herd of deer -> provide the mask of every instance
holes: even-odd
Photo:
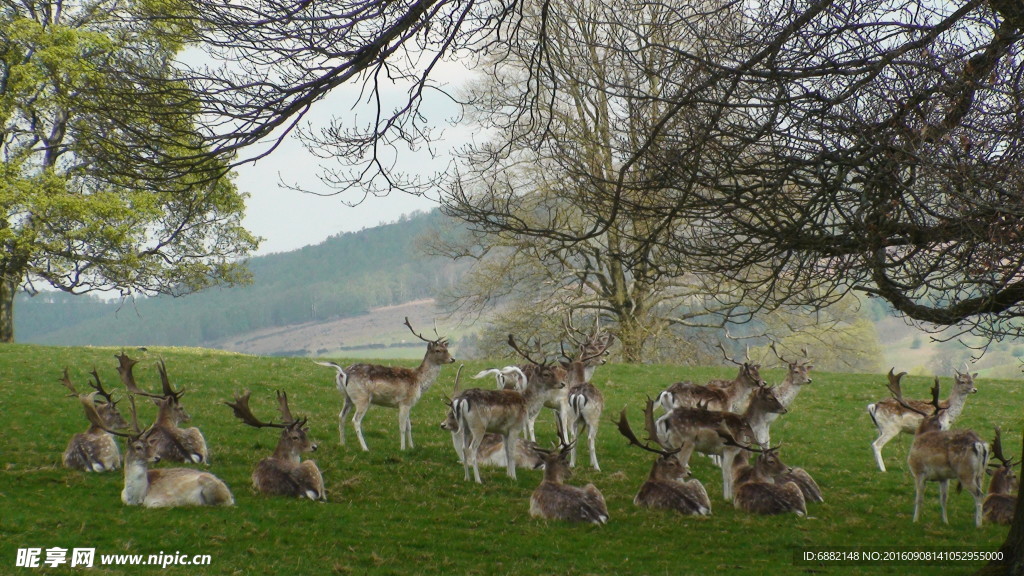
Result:
[[[648,440],[641,443],[632,430],[624,407],[616,426],[629,443],[658,456],[633,501],[637,506],[670,510],[689,515],[710,515],[712,506],[705,487],[690,474],[690,458],[695,451],[715,458],[722,471],[723,497],[737,508],[755,514],[807,513],[807,502],[824,502],[820,489],[807,471],[785,465],[779,458],[779,446],[770,446],[770,426],[793,402],[802,387],[812,382],[808,360],[790,361],[775,353],[788,368],[783,382],[769,387],[760,375],[760,366],[746,358],[734,380],[714,380],[703,385],[679,381],[645,402],[644,419]],[[536,357],[541,350],[527,351],[509,334],[508,344],[526,363],[481,371],[474,378],[495,377],[498,387],[459,389],[460,367],[442,428],[449,431],[466,479],[481,483],[480,465],[503,466],[514,480],[517,468],[543,469],[543,480],[531,496],[529,513],[536,517],[605,524],[609,516],[602,493],[592,484],[581,487],[566,484],[576,460],[576,443],[586,438],[591,468],[599,470],[595,440],[605,402],[601,391],[590,382],[596,368],[605,362],[615,336],[596,327],[582,339],[573,339],[578,350],[570,356],[562,346],[560,362]],[[178,426],[190,419],[180,402],[185,391],[172,388],[163,361],[158,363],[163,393],[153,394],[139,388],[132,373],[136,361],[121,352],[117,369],[131,403],[131,422],[127,422],[93,369],[90,394],[79,394],[65,370],[61,381],[81,401],[91,427],[71,439],[63,459],[65,467],[94,472],[114,470],[122,465],[115,437],[126,437],[123,503],[142,506],[231,505],[235,502],[229,488],[211,472],[189,468],[150,468],[148,464],[164,460],[208,465],[206,443],[198,429]],[[915,433],[908,460],[916,485],[914,521],[919,517],[925,482],[938,481],[944,522],[948,481],[955,478],[975,497],[977,526],[984,521],[1008,523],[1015,507],[1017,484],[1013,461],[1004,458],[998,427],[991,454],[997,461],[987,496],[981,486],[990,455],[989,446],[973,431],[947,429],[963,409],[967,395],[976,392],[973,375],[957,372],[951,397],[940,403],[937,378],[930,402],[903,400],[899,376],[889,372],[891,398],[868,406],[879,433],[872,447],[878,467],[885,472],[880,449],[900,432]],[[339,439],[344,446],[346,421],[350,414],[361,449],[369,451],[360,425],[371,405],[397,408],[401,449],[414,448],[410,411],[438,377],[443,365],[454,363],[446,338],[429,339],[416,332],[406,319],[405,326],[428,346],[422,362],[416,369],[359,363],[345,367],[329,362],[317,362],[336,369],[336,385],[344,400],[339,417]],[[225,403],[245,425],[282,430],[274,454],[258,462],[252,475],[253,489],[262,494],[326,500],[323,478],[315,463],[300,456],[317,448],[308,436],[307,419],[292,417],[285,392],[277,392],[280,423],[258,419],[249,408],[249,390]],[[542,448],[536,441],[534,422],[546,406],[554,411],[560,445],[553,449]],[[140,428],[134,399],[147,396],[159,408],[155,422],[145,429]],[[665,413],[656,418],[656,405]]]

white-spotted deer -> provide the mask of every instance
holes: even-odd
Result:
[[[684,466],[688,466],[691,455],[695,451],[708,455],[722,456],[723,494],[726,501],[731,500],[733,493],[731,468],[733,460],[743,446],[758,445],[758,436],[763,436],[766,429],[765,415],[770,412],[781,413],[785,411],[769,387],[763,385],[752,398],[743,414],[694,408],[679,407],[664,415],[652,424],[648,424],[648,429],[657,434],[657,442],[669,449],[681,449],[677,457]],[[649,402],[645,418],[653,422],[653,402]]]
[[[760,374],[760,364],[753,363],[748,356],[744,362],[738,362],[728,356],[720,342],[719,347],[727,360],[739,366],[737,377],[732,380],[713,379],[702,387],[689,381],[678,382],[672,385],[659,395],[658,402],[667,413],[678,407],[689,408],[704,406],[709,410],[740,413],[746,410],[751,395],[757,388],[767,385]]]
[[[987,471],[991,476],[988,492],[983,503],[983,521],[993,524],[1011,525],[1013,520],[1017,504],[1019,481],[1014,471],[1014,467],[1019,463],[1005,457],[1003,452],[1000,427],[995,427],[995,440],[992,445],[992,455],[999,463],[990,465]]]
[[[770,448],[764,446],[759,450],[753,466],[746,463],[747,456],[746,452],[738,456],[732,469],[734,480],[734,507],[749,513],[764,515],[772,515],[794,513],[801,517],[806,516],[806,501],[800,487],[792,481],[780,482],[775,479],[789,471],[778,457],[778,447]]]
[[[215,506],[230,506],[234,504],[234,498],[226,484],[217,477],[206,471],[182,468],[160,469],[149,469],[149,462],[159,462],[158,440],[151,436],[152,426],[144,431],[139,428],[133,397],[129,397],[132,404],[132,434],[111,430],[107,432],[127,438],[124,466],[125,481],[121,497],[125,505],[140,505],[146,507]],[[102,422],[95,410],[88,411],[92,422],[98,425]]]
[[[257,428],[276,428],[282,430],[273,455],[262,460],[256,466],[252,475],[253,488],[260,494],[308,498],[314,501],[327,501],[322,474],[314,461],[300,459],[303,453],[316,451],[318,445],[309,438],[306,418],[298,420],[293,417],[290,411],[286,394],[278,390],[277,397],[282,423],[264,422],[254,416],[249,406],[251,391],[247,390],[242,394],[234,394],[234,402],[224,402],[244,424]]]
[[[881,452],[886,444],[901,433],[916,434],[924,418],[923,414],[930,413],[931,404],[927,401],[915,400],[904,400],[910,407],[902,405],[893,398],[890,398],[868,405],[867,409],[878,431],[878,436],[872,443],[873,452],[877,465],[882,472],[886,471]],[[977,392],[974,380],[977,374],[955,371],[954,384],[948,398],[941,403],[942,412],[940,424],[943,429],[948,429],[963,410],[968,396]],[[892,367],[888,374],[890,390],[900,386],[900,380],[907,372],[895,373]]]
[[[531,495],[529,512],[532,517],[573,522],[584,522],[598,524],[606,524],[610,516],[602,493],[591,483],[581,487],[564,484],[565,480],[571,478],[572,473],[567,461],[571,446],[563,443],[560,449],[550,451],[537,448],[537,452],[544,458],[544,478]]]
[[[675,456],[678,450],[655,449],[639,441],[631,430],[624,407],[617,425],[620,433],[632,444],[648,451],[659,455],[652,467],[648,477],[634,498],[634,504],[641,507],[669,510],[688,515],[706,516],[711,514],[711,503],[707,493],[700,481],[689,476],[689,472]],[[649,431],[649,435],[654,436],[653,431]]]
[[[365,451],[369,451],[362,432],[361,423],[371,405],[398,409],[398,417],[401,449],[414,448],[411,421],[411,409],[434,383],[443,365],[456,362],[448,350],[449,342],[444,338],[430,340],[415,332],[406,316],[404,323],[416,337],[427,343],[427,350],[421,364],[415,369],[359,363],[344,368],[332,362],[316,362],[321,365],[335,368],[337,372],[336,384],[345,401],[339,416],[339,432],[341,445],[345,445],[345,420],[348,414],[354,411],[352,422],[361,447]]]
[[[787,366],[787,373],[783,381],[773,388],[776,397],[782,406],[788,410],[803,387],[812,383],[810,372],[813,367],[806,359],[807,354],[806,350],[802,350],[805,359],[800,361],[788,361],[776,352],[776,356]],[[767,445],[770,444],[770,425],[782,414],[770,412],[767,416],[767,427],[764,437],[759,441]],[[772,347],[774,352],[775,347],[773,342]]]
[[[526,373],[530,378],[523,393],[513,389],[496,390],[473,388],[462,392],[452,400],[451,409],[458,423],[459,433],[463,435],[463,462],[465,479],[469,481],[469,469],[472,467],[475,481],[481,483],[477,458],[481,444],[488,433],[502,435],[506,458],[506,469],[509,477],[515,479],[515,440],[525,427],[529,414],[537,412],[541,409],[545,393],[549,388],[565,387],[566,372],[560,365],[533,361],[529,355],[517,346],[513,336],[509,335],[509,345],[525,357],[536,369]]]
[[[73,435],[62,457],[63,465],[67,468],[95,472],[104,472],[121,468],[121,456],[115,437],[107,430],[126,428],[128,424],[120,413],[111,395],[103,388],[95,368],[92,373],[95,383],[89,383],[94,390],[92,394],[79,394],[70,380],[66,367],[61,380],[62,384],[70,390],[72,396],[79,398],[89,418],[89,411],[93,410],[102,426],[95,424],[90,417],[90,427],[84,432]],[[104,402],[96,403],[95,399],[97,395],[104,397]]]
[[[949,480],[956,480],[971,493],[975,501],[975,525],[981,527],[983,520],[982,512],[984,496],[983,480],[988,459],[988,445],[972,430],[943,430],[941,423],[943,410],[939,400],[940,388],[937,376],[932,391],[932,410],[931,414],[919,412],[923,419],[910,448],[908,466],[915,480],[915,495],[914,522],[918,521],[927,481],[939,482],[939,495],[943,521],[948,524],[946,505]],[[917,411],[916,407],[904,401],[897,381],[892,389],[895,400],[910,411]]]

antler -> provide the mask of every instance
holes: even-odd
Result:
[[[126,433],[115,430],[108,427],[98,412],[95,403],[95,397],[99,392],[93,392],[88,394],[84,394],[80,396],[81,401],[85,410],[86,417],[92,424],[109,433],[118,436],[128,438],[137,438],[143,434],[138,423],[137,412],[133,396],[129,395],[131,410],[131,426],[133,433]]]
[[[163,397],[172,397],[175,401],[179,400],[186,393],[184,388],[179,391],[174,391],[170,383],[164,362],[161,358],[158,362],[158,369],[160,374],[163,392]]]
[[[509,334],[508,339],[508,343],[513,349],[527,360],[533,364],[540,366],[544,365],[546,362],[542,363],[534,360],[523,350],[516,344],[514,336],[511,334]]]
[[[132,370],[134,366],[138,361],[130,358],[122,351],[120,355],[115,355],[119,363],[117,370],[123,384],[130,395],[139,395],[154,398],[160,398],[160,395],[149,393],[140,389],[135,381]]]
[[[94,367],[90,373],[95,381],[95,383],[90,382],[90,386],[111,405],[116,405],[116,403],[113,399],[111,394],[104,389],[102,385],[96,368]]]
[[[722,351],[724,359],[732,363],[741,366],[744,364],[742,362],[738,362],[729,356],[723,344],[719,341],[717,347]],[[748,352],[749,355],[749,349]]]
[[[1000,461],[1002,467],[1011,468],[1016,465],[1012,458],[1008,459],[1004,456],[1001,439],[1001,428],[998,426],[995,427],[995,438],[992,445],[992,453],[994,458]]]
[[[288,424],[279,424],[261,421],[253,415],[248,404],[251,393],[251,390],[247,390],[241,395],[234,393],[235,402],[222,402],[233,409],[234,415],[248,425],[257,428],[269,427],[280,428],[286,428]],[[278,393],[279,403],[282,395]],[[285,400],[285,409],[287,409]]]
[[[79,396],[79,393],[71,381],[70,381],[68,369],[66,366],[63,371],[63,375],[59,380],[62,384],[65,387],[72,393],[68,396]]]
[[[889,370],[888,376],[889,382],[887,386],[894,399],[903,407],[916,413],[926,417],[930,415],[912,406],[903,399],[900,381],[903,376],[906,375],[906,372],[902,372],[898,374],[894,374],[894,367]]]
[[[444,342],[442,341],[446,340],[438,335],[438,339],[434,340],[431,340],[422,336],[421,334],[416,332],[411,325],[408,317],[405,317],[404,325],[406,325],[409,329],[416,337],[425,342],[434,344]],[[435,329],[435,335],[437,335],[436,327]]]
[[[276,393],[279,406],[279,412],[281,413],[282,419],[285,424],[289,424],[295,422],[295,418],[291,415],[286,392],[278,390]]]
[[[637,446],[647,451],[658,454],[664,457],[669,457],[679,452],[681,448],[670,451],[654,449],[647,444],[641,443],[634,434],[630,427],[626,413],[625,406],[621,411],[619,420],[616,424],[620,433],[629,440],[630,444]]]

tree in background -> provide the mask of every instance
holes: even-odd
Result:
[[[181,48],[190,30],[180,25],[147,25],[150,11],[173,8],[172,3],[37,2],[0,5],[0,210],[0,343],[13,341],[13,297],[21,286],[33,290],[39,282],[67,292],[116,291],[125,296],[136,294],[186,294],[214,284],[245,281],[248,275],[239,259],[255,248],[258,240],[240,226],[245,201],[226,175],[225,163],[197,157],[190,172],[162,171],[161,158],[188,156],[202,147],[195,127],[197,101],[180,99],[181,91],[162,88],[171,75],[171,59]]]

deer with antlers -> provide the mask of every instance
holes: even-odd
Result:
[[[163,359],[157,362],[162,384],[163,396],[151,398],[159,411],[149,436],[156,444],[157,453],[161,459],[176,462],[188,462],[205,464],[209,462],[207,446],[204,436],[197,427],[181,428],[179,424],[191,421],[191,415],[185,410],[180,401],[186,389],[174,390],[170,383]]]
[[[1000,463],[990,464],[987,473],[991,475],[988,492],[983,503],[983,520],[988,523],[1008,525],[1012,524],[1017,504],[1017,493],[1019,489],[1019,481],[1014,471],[1014,467],[1019,463],[1005,457],[1003,451],[1001,439],[1001,429],[996,426],[994,440],[992,446],[992,457]]]
[[[411,409],[434,383],[443,365],[456,362],[450,353],[447,339],[439,337],[433,341],[416,332],[406,316],[404,324],[414,336],[427,343],[427,350],[419,366],[415,369],[359,363],[344,368],[332,362],[317,362],[317,364],[335,368],[337,372],[336,381],[337,387],[344,399],[344,404],[339,416],[339,432],[341,445],[345,445],[345,418],[354,411],[352,422],[361,447],[365,451],[369,451],[362,432],[361,423],[371,405],[398,409],[398,416],[401,450],[414,448],[411,421]]]
[[[584,522],[598,524],[606,524],[609,516],[605,498],[592,482],[582,487],[565,484],[565,480],[571,478],[572,472],[568,464],[568,456],[571,450],[571,443],[566,444],[563,429],[558,427],[561,448],[554,450],[535,448],[544,461],[544,476],[541,482],[531,495],[529,512],[532,517],[573,522]]]
[[[749,351],[744,362],[737,362],[728,355],[723,345],[718,344],[726,360],[739,366],[737,377],[731,380],[713,379],[703,386],[697,385],[690,381],[677,382],[659,394],[658,402],[667,413],[678,407],[693,408],[701,404],[710,410],[740,413],[746,409],[751,395],[755,390],[767,385],[760,374],[760,364],[753,363],[749,357]]]
[[[781,413],[785,411],[774,395],[772,387],[761,386],[752,398],[743,414],[699,408],[678,407],[654,421],[653,412],[653,401],[648,403],[644,418],[649,421],[648,428],[655,435],[651,438],[668,449],[679,449],[677,457],[684,466],[688,466],[691,455],[695,451],[708,455],[722,456],[723,492],[725,500],[731,500],[733,492],[731,468],[733,460],[743,446],[756,445],[766,432],[765,414],[772,412]]]
[[[488,432],[502,435],[505,451],[507,475],[515,480],[515,440],[525,427],[529,415],[539,412],[543,404],[544,395],[547,389],[565,387],[566,371],[560,365],[534,361],[515,341],[514,336],[509,334],[508,344],[530,362],[533,367],[528,373],[527,388],[523,392],[513,389],[492,390],[473,388],[462,392],[451,401],[451,409],[463,439],[463,462],[465,479],[469,481],[469,468],[473,468],[474,480],[481,484],[477,459],[482,442]]]
[[[234,498],[226,484],[209,472],[187,468],[149,469],[149,463],[162,460],[158,452],[159,439],[152,436],[153,426],[142,431],[139,426],[133,396],[129,396],[131,404],[131,432],[125,433],[110,429],[106,430],[112,434],[123,437],[127,440],[124,464],[125,479],[121,499],[127,505],[140,505],[146,507],[215,506],[230,506],[234,504]],[[87,413],[94,424],[100,426],[102,421],[90,401],[87,405]]]
[[[876,463],[880,470],[885,473],[886,469],[881,452],[883,447],[891,440],[900,434],[916,434],[926,414],[930,413],[931,404],[927,401],[917,400],[903,400],[909,407],[902,405],[892,397],[867,406],[867,410],[878,431],[878,436],[871,444]],[[963,410],[968,396],[977,392],[974,379],[979,375],[955,371],[954,382],[948,398],[941,402],[940,426],[944,429],[948,429]],[[899,388],[901,379],[907,372],[895,373],[892,367],[888,374],[888,387],[891,392],[894,388]]]
[[[84,432],[73,435],[62,457],[63,467],[91,472],[103,472],[118,469],[121,465],[121,456],[116,440],[107,430],[124,428],[128,426],[117,407],[112,395],[103,388],[96,370],[91,371],[94,381],[89,384],[94,390],[91,397],[87,394],[80,394],[70,380],[67,367],[60,381],[70,391],[72,396],[79,398],[88,418],[90,409],[96,413],[97,419],[103,426],[98,425],[90,419],[90,427]],[[98,403],[94,400],[97,395],[102,397],[105,401]]]
[[[807,515],[805,496],[799,485],[792,481],[779,481],[790,471],[778,457],[778,447],[770,448],[764,445],[759,449],[754,449],[757,454],[753,466],[748,463],[747,450],[737,456],[731,469],[734,479],[734,507],[749,513],[764,515],[772,515],[794,513],[802,517]]]
[[[295,419],[291,414],[286,393],[277,390],[277,397],[282,423],[264,422],[254,416],[249,406],[251,391],[247,390],[242,395],[234,393],[234,402],[224,402],[244,424],[257,428],[276,428],[281,430],[279,440],[272,456],[263,459],[256,466],[252,475],[253,488],[260,494],[308,498],[314,501],[327,501],[322,474],[314,461],[300,459],[303,453],[317,451],[317,445],[308,437],[307,418]]]
[[[989,454],[988,445],[972,430],[944,430],[942,423],[942,414],[945,410],[939,401],[940,387],[937,376],[932,391],[931,413],[925,413],[903,399],[898,380],[891,387],[894,398],[900,405],[919,414],[922,419],[911,446],[908,458],[908,466],[915,480],[915,494],[914,523],[918,520],[927,481],[939,482],[939,496],[943,522],[948,524],[946,508],[949,480],[956,480],[971,493],[975,500],[975,525],[981,527],[983,520],[982,510],[984,495],[983,480]]]
[[[646,480],[634,498],[634,504],[641,507],[670,510],[687,515],[707,516],[711,514],[711,503],[706,490],[699,480],[690,477],[688,469],[675,456],[680,449],[669,450],[652,448],[648,444],[640,442],[631,430],[624,407],[617,425],[619,431],[631,444],[658,455]],[[648,431],[653,441],[656,437],[653,431]]]
[[[790,361],[782,357],[775,348],[776,344],[772,343],[771,348],[779,359],[787,366],[787,374],[781,383],[773,388],[775,396],[787,411],[803,387],[812,383],[810,372],[813,367],[806,358],[807,354],[806,349],[802,349],[804,360]],[[766,444],[770,444],[770,425],[782,414],[774,413],[768,413],[765,434],[760,441]]]

